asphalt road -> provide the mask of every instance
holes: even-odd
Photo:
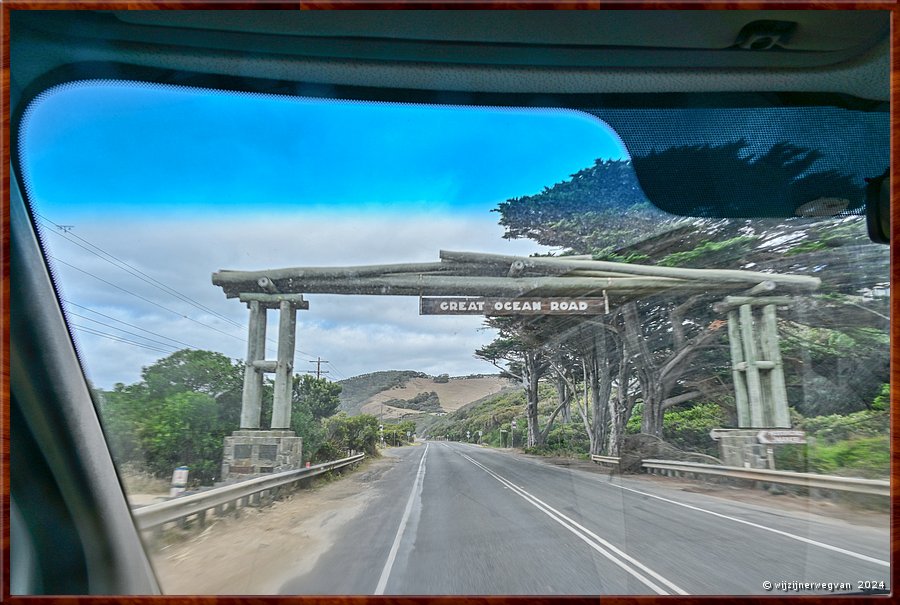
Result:
[[[432,442],[390,450],[397,463],[379,480],[378,495],[361,514],[343,528],[334,546],[320,558],[313,570],[284,584],[282,594],[526,594],[530,595],[671,594],[752,594],[797,595],[858,591],[860,582],[889,583],[889,539],[888,530],[677,490],[645,481],[568,469],[507,452],[452,442]],[[845,587],[784,590],[780,582],[847,583]]]

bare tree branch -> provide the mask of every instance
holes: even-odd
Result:
[[[661,406],[663,409],[667,409],[676,405],[683,403],[703,394],[699,390],[695,390],[665,399],[661,402]]]

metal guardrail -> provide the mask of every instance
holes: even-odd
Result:
[[[755,469],[686,462],[646,459],[641,466],[650,473],[660,471],[665,472],[720,476],[766,483],[800,486],[810,488],[844,491],[881,496],[890,496],[890,485],[888,480],[876,480],[784,471],[765,469]]]
[[[890,496],[890,485],[888,480],[876,480],[784,471],[765,469],[757,469],[678,461],[647,459],[641,464],[644,470],[651,473],[661,472],[674,474],[679,473],[697,475],[710,475],[773,484],[791,485],[817,489],[835,490],[882,496]],[[591,455],[591,461],[619,466],[619,457]]]
[[[167,523],[184,520],[193,515],[198,515],[202,523],[205,519],[206,510],[216,509],[223,513],[226,507],[235,508],[240,504],[247,507],[252,496],[258,501],[265,491],[272,493],[296,482],[361,462],[366,454],[358,454],[346,458],[296,470],[287,471],[205,491],[134,509],[132,513],[139,530],[147,530],[160,527]]]

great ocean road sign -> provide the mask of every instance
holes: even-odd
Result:
[[[420,297],[420,315],[593,315],[609,313],[608,302],[604,297],[581,298],[577,297],[570,298],[514,297],[504,298],[496,297]]]

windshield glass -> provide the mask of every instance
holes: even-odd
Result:
[[[766,175],[780,149],[799,162],[784,183],[800,183],[813,161],[783,127],[786,147],[687,147],[667,139],[634,152],[597,116],[572,110],[410,105],[281,97],[109,81],[87,81],[50,89],[33,102],[22,122],[20,158],[27,194],[61,301],[129,500],[165,593],[209,594],[808,594],[887,589],[889,249],[868,242],[864,218],[847,214],[863,202],[826,205],[837,181],[862,196],[858,179],[827,168],[828,177],[803,180],[801,197],[820,204],[794,218],[702,218],[667,214],[649,202],[633,169],[665,164],[666,150],[712,163],[742,184]],[[160,504],[195,494],[218,498],[165,517]],[[715,202],[709,187],[699,189],[700,207]]]

